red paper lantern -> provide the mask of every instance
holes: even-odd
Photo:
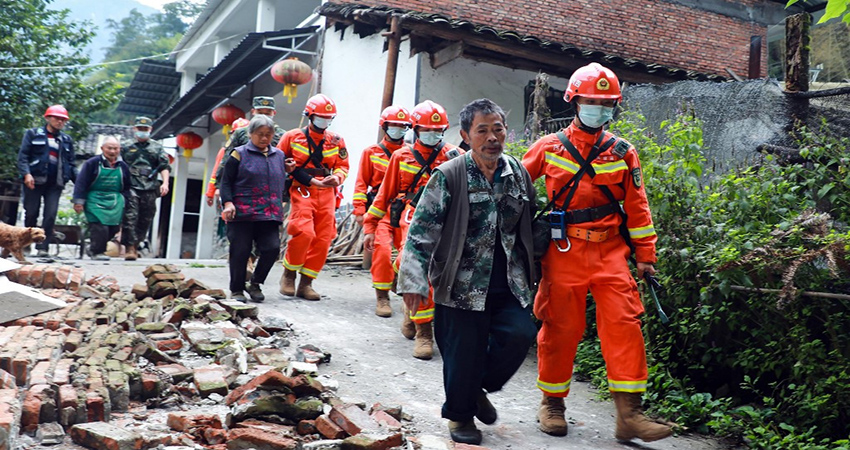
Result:
[[[221,106],[212,111],[212,117],[214,121],[223,126],[222,131],[226,137],[229,136],[232,122],[237,119],[245,117],[245,112],[230,103],[225,105]]]
[[[287,97],[288,103],[292,103],[292,98],[297,96],[297,86],[308,83],[312,77],[312,70],[310,66],[294,57],[288,59],[279,61],[272,66],[271,71],[272,77],[278,82],[284,84],[283,95]]]
[[[176,140],[179,147],[183,149],[183,156],[187,158],[191,158],[193,150],[199,147],[203,144],[203,138],[197,134],[193,132],[186,132],[177,135]]]

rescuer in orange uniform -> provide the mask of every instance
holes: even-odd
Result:
[[[655,273],[656,237],[643,184],[638,153],[631,144],[603,130],[603,125],[612,119],[614,107],[622,98],[618,79],[612,71],[596,63],[577,69],[570,79],[564,99],[577,109],[576,119],[560,133],[546,135],[531,146],[522,161],[534,180],[545,175],[546,192],[559,194],[549,218],[553,238],[542,260],[542,278],[533,311],[543,324],[538,336],[538,387],[544,392],[538,416],[541,430],[552,435],[567,435],[564,400],[569,392],[576,350],[585,330],[586,296],[589,289],[596,304],[596,319],[609,385],[617,410],[616,439],[652,441],[668,437],[674,424],[653,422],[641,412],[641,398],[647,383],[646,354],[639,316],[644,309],[627,262],[631,252],[628,242],[634,247],[638,278]],[[577,172],[575,187],[564,188]]]
[[[218,189],[216,187],[216,176],[225,152],[225,149],[229,146],[232,135],[237,129],[247,127],[250,121],[244,118],[238,118],[232,122],[232,127],[228,138],[218,152],[215,161],[208,184],[207,190],[205,194],[208,206],[212,206],[218,193]]]
[[[383,180],[392,154],[404,145],[403,137],[412,124],[411,116],[407,109],[397,106],[388,106],[381,114],[379,125],[384,132],[384,137],[381,142],[365,149],[362,154],[353,198],[354,214],[355,220],[362,225],[364,221],[364,215],[374,199]],[[392,248],[401,249],[402,239],[402,228],[391,227],[388,220],[379,222],[375,230],[374,249],[372,253],[371,274],[377,300],[375,314],[381,317],[391,317],[392,311],[389,300],[389,292],[395,275],[392,262]]]
[[[364,218],[364,247],[370,251],[374,249],[377,229],[389,227],[401,230],[402,242],[396,247],[401,250],[410,224],[419,194],[427,183],[431,170],[446,161],[462,153],[457,147],[443,142],[443,135],[449,124],[447,114],[444,108],[429,99],[415,106],[411,114],[416,140],[413,146],[405,146],[393,153],[390,159],[383,182],[375,199]],[[431,359],[433,355],[433,336],[432,323],[434,311],[434,300],[429,296],[428,301],[412,313],[403,308],[402,334],[409,339],[415,339],[413,356],[419,359]],[[396,260],[396,265],[400,260],[400,254]],[[394,266],[396,274],[399,269]]]
[[[288,158],[294,158],[298,170],[306,171],[312,178],[310,186],[294,181],[289,189],[291,207],[287,232],[290,236],[283,261],[284,271],[280,281],[280,292],[285,295],[294,295],[309,300],[319,300],[320,296],[312,287],[312,282],[318,275],[325,263],[330,245],[336,234],[335,219],[336,187],[341,185],[347,176],[349,168],[347,150],[342,136],[326,130],[338,112],[335,103],[324,94],[318,94],[308,99],[303,113],[309,120],[309,125],[302,129],[293,129],[283,135],[278,145]],[[297,290],[294,282],[299,271],[301,275]]]

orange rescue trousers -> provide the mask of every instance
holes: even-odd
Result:
[[[610,390],[614,392],[642,392],[646,390],[647,373],[645,348],[639,317],[644,311],[635,282],[627,264],[628,248],[621,236],[615,235],[601,243],[572,238],[570,251],[561,253],[552,241],[542,261],[542,278],[534,306],[534,314],[544,323],[538,335],[538,386],[547,396],[564,397],[568,395],[577,347],[584,334],[586,322],[586,297],[589,289],[596,304],[596,320],[602,354],[605,360]]]
[[[375,240],[371,272],[373,281],[373,286],[377,289],[389,290],[395,276],[399,270],[398,265],[401,260],[402,249],[404,245],[413,215],[413,209],[408,205],[403,212],[399,222],[400,228],[391,227],[388,214],[378,222],[375,232]],[[431,288],[426,302],[420,305],[418,310],[410,313],[410,318],[414,323],[421,324],[427,323],[433,320],[435,305],[433,301],[433,289]],[[398,250],[395,261],[391,261],[392,245]]]
[[[291,202],[289,220],[287,232],[290,236],[284,257],[283,265],[287,269],[300,272],[304,276],[315,279],[325,264],[331,243],[336,235],[335,212],[336,191],[332,188],[307,187],[295,182],[290,190]]]

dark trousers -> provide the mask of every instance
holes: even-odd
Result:
[[[126,246],[129,245],[137,246],[146,239],[149,229],[156,214],[156,201],[160,196],[160,192],[158,189],[145,191],[141,190],[131,189],[131,193],[126,201],[123,218],[121,243]]]
[[[280,222],[274,221],[248,221],[244,222],[227,222],[227,235],[229,242],[229,256],[230,288],[231,292],[244,292],[246,281],[246,265],[255,245],[259,258],[256,263],[252,278],[250,283],[263,284],[271,268],[278,259],[280,251]]]
[[[89,222],[88,226],[90,237],[90,241],[89,252],[92,256],[104,253],[106,251],[108,241],[114,237],[120,229],[120,225],[107,225],[97,222]]]
[[[511,293],[491,295],[487,296],[485,311],[463,310],[436,304],[434,318],[434,335],[443,360],[443,374],[446,399],[442,407],[442,417],[454,421],[470,421],[477,411],[477,397],[483,389],[489,392],[499,391],[516,372],[523,362],[536,336],[537,329],[532,320],[530,308],[524,308]]]
[[[44,208],[41,227],[45,231],[46,239],[40,243],[35,244],[37,249],[47,251],[51,242],[53,242],[53,230],[57,214],[59,201],[63,188],[64,187],[52,184],[50,185],[42,184],[44,185],[37,185],[31,190],[23,186],[23,204],[25,212],[24,226],[29,227],[35,227],[39,216],[39,211],[41,207],[42,197],[44,200]]]

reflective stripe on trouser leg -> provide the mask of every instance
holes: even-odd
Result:
[[[294,186],[290,190],[291,202],[289,220],[286,233],[290,236],[288,240],[284,257],[284,267],[290,270],[300,270],[304,265],[307,258],[307,253],[312,243],[316,236],[313,224],[314,218],[313,195],[317,189],[310,189],[311,196],[305,199]]]
[[[623,240],[619,238],[597,244],[602,250],[602,265],[607,270],[594,273],[590,288],[596,304],[596,319],[602,354],[605,359],[610,390],[622,392],[644,392],[646,388],[647,375],[645,346],[639,317],[644,311],[637,287],[625,259],[628,250]]]
[[[308,200],[312,200],[313,219],[312,223],[315,235],[307,250],[304,265],[299,272],[303,275],[312,278],[316,278],[323,267],[326,261],[331,243],[336,235],[335,208],[336,195],[333,189],[319,188],[311,191],[311,196]]]
[[[568,283],[564,276],[568,273],[577,278],[571,269],[572,265],[564,263],[562,253],[558,252],[554,245],[550,247],[542,262],[543,277],[535,300],[534,313],[542,322],[542,326],[537,336],[538,348],[538,377],[537,386],[549,396],[558,397],[566,397],[569,392],[574,360],[578,344],[583,336],[586,323],[585,318],[587,285],[583,283]]]
[[[388,216],[379,221],[375,231],[374,249],[372,255],[372,264],[370,270],[374,288],[384,290],[390,290],[394,276],[394,269],[392,259],[392,247],[401,248],[401,229],[390,226]]]
[[[410,317],[413,322],[419,324],[427,323],[433,321],[434,313],[433,288],[429,286],[429,293],[426,301],[420,304],[418,310],[410,312]],[[402,214],[402,218],[400,221],[400,226],[402,241],[395,261],[393,267],[396,274],[399,270],[399,266],[402,256],[402,252],[407,236],[410,224],[405,218],[412,217],[412,209],[409,205]]]

